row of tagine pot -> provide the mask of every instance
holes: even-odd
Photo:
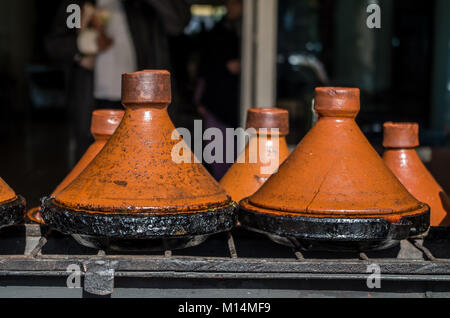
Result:
[[[41,206],[27,211],[28,218],[71,235],[81,244],[96,248],[118,250],[167,250],[199,245],[212,234],[231,230],[236,224],[249,230],[266,234],[277,243],[307,249],[352,250],[358,251],[388,248],[407,238],[425,236],[430,226],[430,206],[432,226],[448,226],[449,199],[419,159],[415,150],[418,145],[418,124],[385,124],[384,146],[386,150],[383,159],[373,149],[355,122],[360,106],[359,90],[354,88],[316,88],[315,109],[320,119],[290,155],[285,138],[289,131],[288,111],[274,108],[249,109],[246,128],[254,128],[256,133],[251,135],[245,150],[219,184],[200,163],[175,163],[171,153],[178,141],[171,138],[175,129],[166,110],[171,100],[170,75],[167,71],[143,71],[122,75],[122,102],[126,111],[101,110],[93,112],[92,129],[95,141],[74,169],[50,196],[42,199]],[[16,195],[0,178],[0,227],[19,222],[25,208],[23,199]],[[281,165],[262,170],[272,158]],[[184,157],[194,158],[188,147],[184,147]],[[258,153],[256,162],[249,159],[255,149]]]

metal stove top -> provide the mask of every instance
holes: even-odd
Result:
[[[396,296],[415,297],[450,296],[450,231],[445,229],[432,229],[428,238],[401,242],[400,246],[384,251],[361,253],[345,253],[300,251],[276,244],[264,236],[238,229],[232,232],[215,235],[198,247],[157,253],[130,253],[98,251],[81,246],[71,237],[38,225],[27,224],[0,230],[0,296],[57,297],[85,297],[99,295],[110,297],[296,297],[322,296],[339,297]],[[67,279],[75,267],[79,269],[81,288],[67,289]],[[379,270],[381,288],[369,288],[366,281]]]

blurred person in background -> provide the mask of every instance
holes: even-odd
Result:
[[[126,72],[132,72],[145,69],[170,69],[168,37],[181,34],[190,20],[190,7],[184,0],[103,0],[90,1],[82,0],[69,0],[63,2],[58,11],[52,30],[46,38],[46,46],[49,56],[55,61],[69,64],[71,68],[71,80],[69,86],[69,108],[73,125],[76,144],[76,159],[80,158],[92,141],[90,133],[90,123],[91,113],[94,108],[121,108],[121,75]],[[67,20],[70,14],[66,8],[71,4],[78,4],[81,9],[81,28],[70,29],[67,25]]]
[[[224,137],[227,136],[225,132],[226,128],[236,128],[239,124],[240,76],[241,70],[241,36],[243,5],[242,0],[225,0],[227,12],[223,19],[216,24],[210,32],[205,35],[199,68],[199,76],[200,78],[197,89],[195,102],[198,106],[198,112],[203,116],[205,129],[214,127],[221,129]],[[230,163],[215,163],[208,166],[211,174],[219,181],[227,171],[231,165]],[[223,148],[224,159],[226,158],[226,144],[227,140],[224,138],[224,150]]]

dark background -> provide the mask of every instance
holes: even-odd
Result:
[[[367,0],[280,0],[278,16],[278,55],[277,106],[289,109],[291,116],[291,134],[287,140],[293,145],[298,143],[312,125],[311,103],[314,87],[324,85],[360,87],[362,95],[362,110],[357,122],[377,150],[381,151],[382,125],[385,121],[414,121],[421,124],[421,145],[433,148],[433,156],[427,163],[434,175],[448,191],[450,187],[450,154],[449,147],[450,115],[450,5],[448,0],[421,1],[403,0],[377,0],[382,9],[382,29],[370,30],[365,27]],[[51,26],[60,0],[16,0],[0,2],[0,176],[28,199],[30,205],[36,205],[41,196],[49,194],[75,164],[74,143],[70,136],[66,100],[68,71],[66,67],[52,63],[47,56],[43,41]],[[180,89],[177,109],[181,110],[172,117],[177,126],[189,126],[193,119],[199,118],[192,97],[196,82],[196,56],[202,40],[199,20],[211,26],[219,17],[200,17],[193,15],[192,23],[184,35],[171,39],[172,55],[172,72],[177,74]],[[314,66],[303,64],[304,59],[315,61],[324,68],[327,80],[320,79]],[[222,6],[221,1],[189,1],[205,5]]]

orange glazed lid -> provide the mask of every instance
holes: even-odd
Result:
[[[398,123],[388,122],[384,124],[384,133],[383,146],[386,148],[414,148],[419,146],[419,125],[416,123]]]
[[[17,198],[16,193],[3,181],[4,180],[0,178],[0,204],[5,202],[10,201]]]
[[[423,163],[414,148],[419,147],[419,125],[416,123],[395,123],[389,122],[384,124],[384,139],[383,144],[386,149],[383,158],[385,163],[413,196],[429,205],[431,210],[431,226],[450,226],[450,200],[447,195]]]
[[[289,133],[289,116],[287,110],[276,108],[249,108],[246,127],[256,129],[257,139],[249,141],[244,151],[239,155],[238,159],[228,171],[221,180],[220,183],[236,202],[251,195],[257,191],[268,178],[271,175],[276,171],[281,163],[286,159],[289,154],[289,150],[286,142],[284,136]],[[273,128],[278,129],[277,134],[272,131]],[[257,159],[252,161],[250,157],[254,157]],[[275,138],[279,139],[274,143]],[[265,127],[266,131],[259,129],[264,129]],[[252,134],[254,132],[247,131]]]
[[[257,206],[284,212],[333,215],[340,214],[352,215],[381,214],[391,215],[397,212],[413,211],[422,207],[421,203],[412,197],[385,165],[382,160],[353,121],[360,109],[359,98],[359,89],[353,88],[317,88],[316,93],[316,104],[315,109],[320,117],[319,121],[311,130],[281,167],[278,173],[268,180],[264,186],[250,198],[249,203]],[[351,118],[352,122],[338,121],[327,121],[330,117],[341,118]]]
[[[200,163],[175,163],[172,157],[172,150],[181,141],[170,138],[175,130],[167,112],[167,103],[171,101],[170,82],[170,73],[166,71],[143,71],[122,75],[122,102],[126,109],[124,118],[114,134],[100,153],[91,163],[74,181],[55,197],[55,203],[71,209],[109,213],[126,213],[131,214],[140,212],[155,213],[168,213],[184,211],[196,211],[222,207],[231,204],[231,199]],[[189,157],[194,158],[190,150],[186,147]]]

